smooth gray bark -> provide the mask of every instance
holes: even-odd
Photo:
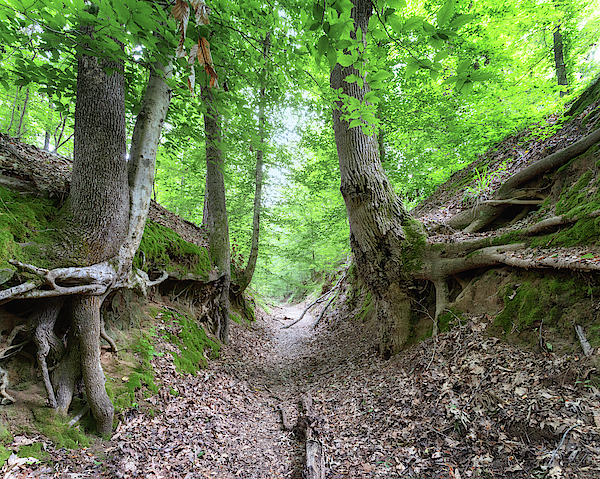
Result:
[[[236,294],[242,294],[251,282],[256,266],[259,247],[260,227],[261,205],[263,178],[264,156],[264,148],[266,135],[265,128],[265,124],[266,120],[265,115],[267,72],[266,64],[269,53],[270,45],[270,33],[267,31],[263,44],[263,58],[265,65],[261,73],[261,86],[259,96],[260,99],[258,125],[259,143],[256,156],[255,181],[255,190],[253,220],[253,230],[251,248],[246,267],[243,272],[237,279],[236,290]]]

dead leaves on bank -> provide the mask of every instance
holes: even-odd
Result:
[[[485,335],[489,319],[473,318],[467,325],[440,336],[437,342],[428,340],[387,362],[378,359],[371,348],[364,347],[370,333],[356,334],[362,327],[351,324],[336,324],[343,334],[328,332],[329,339],[344,344],[343,349],[355,353],[350,361],[334,346],[319,354],[331,372],[319,378],[316,400],[322,414],[329,418],[327,453],[331,458],[329,478],[406,477],[435,478],[499,477],[520,478],[594,478],[600,476],[600,393],[590,385],[588,363],[576,356],[560,356],[525,351]]]

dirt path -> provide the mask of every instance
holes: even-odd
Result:
[[[386,362],[377,357],[375,331],[368,325],[344,319],[345,311],[336,311],[314,334],[310,315],[287,331],[280,328],[301,313],[301,308],[278,308],[250,325],[232,325],[231,344],[224,348],[222,356],[196,375],[182,376],[175,371],[168,343],[159,343],[160,356],[153,360],[161,390],[149,400],[158,412],[154,415],[131,410],[120,418],[121,422],[105,451],[50,451],[55,465],[29,468],[30,473],[14,477],[212,478],[301,479],[304,443],[282,429],[278,407],[283,407],[294,424],[300,392],[311,393],[318,414],[325,418],[322,437],[327,457],[327,479],[399,478],[446,479],[485,477],[531,478],[538,477],[593,479],[600,473],[600,392],[582,382],[590,370],[589,363],[577,356],[563,356],[523,350],[486,335],[486,317],[472,318],[468,323],[440,336],[437,341],[426,340]]]
[[[252,326],[234,324],[231,333],[231,344],[224,349],[220,360],[211,362],[209,369],[196,376],[182,377],[174,372],[167,355],[157,359],[155,365],[162,387],[155,404],[164,412],[151,419],[143,416],[131,418],[120,427],[113,438],[118,456],[109,462],[111,473],[116,477],[159,477],[178,478],[207,477],[230,478],[300,478],[302,467],[302,443],[296,441],[292,433],[283,431],[278,408],[282,406],[289,411],[290,419],[295,419],[293,404],[298,396],[302,365],[299,359],[303,357],[306,343],[311,340],[308,327],[313,321],[309,314],[292,329],[280,329],[286,317],[299,318],[301,307],[276,307],[270,316],[263,317]],[[178,391],[178,396],[164,393],[172,388]]]

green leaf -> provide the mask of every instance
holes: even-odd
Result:
[[[130,16],[130,10],[123,4],[121,0],[112,0],[113,7],[115,11],[119,15],[119,19],[121,22],[125,22]]]
[[[592,253],[588,253],[586,254],[581,256],[581,259],[591,259],[595,257],[596,256]]]
[[[449,52],[446,50],[442,51],[440,51],[435,55],[434,60],[435,62],[439,62],[441,60],[445,58],[449,55]]]
[[[418,28],[423,22],[423,17],[419,16],[414,16],[409,18],[408,18],[404,24],[403,30],[410,30]]]
[[[327,51],[329,44],[329,40],[327,36],[328,35],[323,35],[319,40],[317,46],[317,55],[320,56],[324,55]]]
[[[338,63],[343,67],[347,67],[353,64],[354,62],[354,58],[353,60],[352,55],[347,54],[341,55],[343,56],[338,57]]]
[[[380,99],[376,91],[369,91],[365,96],[365,101],[370,102],[368,103],[376,104],[380,102]]]
[[[388,38],[385,32],[381,30],[377,29],[371,32],[373,36],[376,40],[387,40]]]
[[[351,121],[348,128],[352,128],[356,127],[361,126],[362,122],[362,119],[360,118],[356,118]]]
[[[445,26],[450,20],[454,13],[454,7],[453,0],[446,0],[445,4],[441,7],[437,14],[437,20],[438,26]]]
[[[399,34],[404,32],[406,26],[402,21],[397,15],[393,15],[388,18],[387,22],[391,27],[395,33]]]
[[[494,74],[490,72],[484,72],[475,71],[475,72],[470,74],[470,78],[474,81],[485,81],[490,79],[494,77]]]
[[[469,81],[465,81],[461,88],[460,89],[460,93],[465,96],[470,94],[473,90],[473,82]]]
[[[428,22],[423,20],[422,25],[425,32],[431,34],[435,32],[436,31],[435,27]]]
[[[348,83],[353,83],[357,81],[359,77],[355,74],[352,74],[345,77],[344,81]]]
[[[330,68],[330,69],[334,70],[333,69],[337,63],[337,50],[332,46],[328,46],[327,53],[327,58],[329,62]]]
[[[419,68],[419,63],[415,61],[410,63],[406,66],[405,73],[405,77],[408,78],[414,74]]]
[[[397,10],[398,10],[402,9],[406,7],[406,1],[404,0],[387,0],[387,4],[393,8]]]
[[[336,47],[338,50],[342,50],[346,49],[352,45],[353,43],[349,40],[341,40],[336,43]]]
[[[315,3],[313,6],[313,17],[316,21],[321,22],[323,18],[324,11],[323,6],[319,3]]]
[[[467,68],[471,65],[471,61],[469,60],[464,60],[459,63],[457,67],[457,74],[463,73],[463,72],[467,70]]]
[[[392,77],[392,74],[385,70],[380,70],[371,75],[369,75],[369,82],[374,81],[380,81]]]
[[[444,41],[436,34],[429,38],[429,43],[433,48],[437,49],[441,49],[444,45]]]
[[[462,14],[464,15],[460,15],[451,22],[450,21],[449,27],[456,30],[460,28],[473,20],[476,16],[472,14]]]

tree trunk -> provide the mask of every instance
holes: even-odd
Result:
[[[78,70],[74,141],[74,156],[71,191],[68,203],[68,214],[72,215],[72,220],[82,239],[82,258],[86,264],[95,264],[116,256],[127,234],[129,210],[129,192],[126,155],[123,64],[83,55],[78,59]],[[102,68],[109,68],[114,72],[108,77]]]
[[[553,45],[557,82],[559,86],[568,85],[566,66],[564,59],[564,52],[563,37],[560,29],[560,25],[558,25],[555,30],[553,36]],[[568,92],[568,90],[560,90],[560,97],[565,96]]]
[[[81,353],[81,370],[84,382],[87,399],[99,433],[105,435],[111,433],[114,414],[114,407],[105,389],[105,378],[100,361],[100,309],[104,296],[78,296],[73,299],[73,326],[79,339],[79,346]]]
[[[16,138],[21,138],[23,131],[22,132],[23,123],[27,108],[28,104],[30,90],[28,87],[26,90],[26,94],[23,105],[20,117],[16,135],[15,134]]]
[[[18,102],[19,92],[20,94],[21,85],[17,86],[11,114],[11,119],[9,125],[7,129],[7,134],[10,135],[10,132],[12,128],[14,122],[15,114]]]
[[[51,135],[50,131],[46,130],[45,132],[44,145],[43,149],[46,151],[49,151],[50,143],[50,139]]]
[[[126,156],[123,64],[114,61],[100,60],[96,57],[82,55],[78,60],[78,69],[74,140],[74,156],[72,182],[69,199],[61,213],[67,224],[65,233],[79,265],[92,265],[116,257],[126,237],[129,220],[129,192]],[[106,392],[104,376],[100,362],[100,306],[105,296],[78,295],[73,297],[70,341],[67,346],[68,352],[60,374],[53,375],[56,379],[57,403],[59,410],[67,412],[73,393],[72,389],[78,380],[79,367],[84,381],[88,401],[100,434],[108,434],[112,427],[114,408]],[[103,71],[106,67],[114,72],[109,76]]]
[[[342,106],[339,102],[333,113],[334,128],[341,175],[341,191],[347,207],[350,229],[350,242],[359,273],[372,294],[376,304],[376,315],[379,326],[379,342],[381,355],[387,358],[401,349],[408,338],[410,330],[410,300],[402,270],[404,266],[403,250],[408,246],[404,228],[411,220],[385,174],[380,159],[377,137],[373,135],[367,136],[360,127],[349,128],[349,122],[342,118]],[[369,88],[366,83],[360,88],[357,83],[347,83],[343,79],[350,74],[361,75],[353,66],[343,68],[338,63],[331,73],[331,88],[337,89],[341,88],[343,93],[362,102]],[[372,12],[372,3],[368,0],[353,0],[352,18],[355,22],[355,29],[361,28],[364,39]]]
[[[261,75],[260,102],[258,123],[259,143],[256,156],[255,183],[255,193],[254,202],[252,243],[247,265],[243,273],[237,280],[236,289],[235,293],[238,295],[242,294],[251,282],[255,270],[258,254],[260,230],[261,200],[262,193],[263,175],[265,134],[265,114],[267,71],[266,66],[262,70]],[[267,31],[263,44],[263,59],[266,64],[269,53],[270,45],[270,33]]]
[[[220,289],[216,315],[217,322],[216,336],[224,343],[228,343],[229,317],[230,306],[229,293],[231,278],[231,257],[225,194],[224,175],[224,157],[220,145],[222,140],[221,121],[221,116],[217,108],[213,92],[207,87],[203,92],[202,96],[206,106],[206,112],[204,116],[206,143],[207,183],[208,208],[212,226],[210,230],[209,246],[213,263],[218,270]]]
[[[173,63],[169,62],[167,66],[157,63],[152,67],[146,90],[136,122],[133,133],[128,165],[128,178],[130,194],[130,204],[129,227],[126,242],[120,256],[120,264],[121,268],[129,269],[142,238],[151,199],[155,173],[156,156],[163,124],[170,104],[171,96],[171,91],[164,79],[171,76]]]

